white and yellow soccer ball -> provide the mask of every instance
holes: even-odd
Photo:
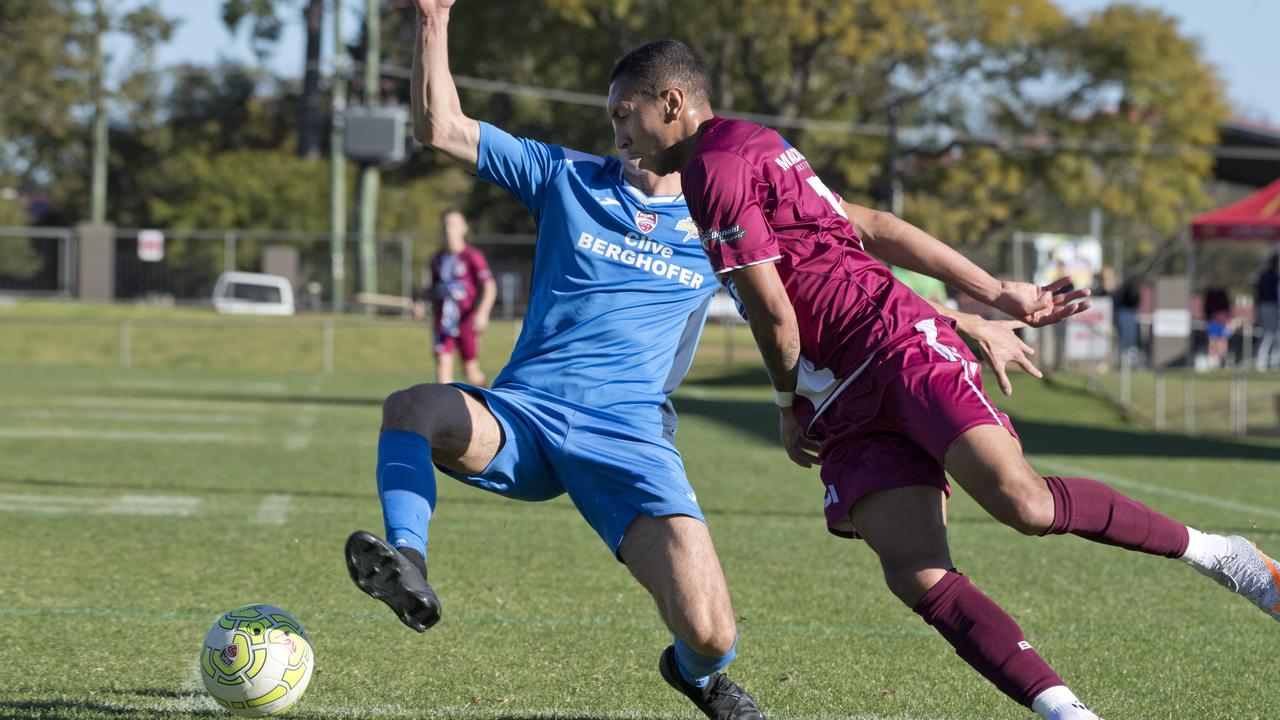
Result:
[[[261,717],[285,711],[300,698],[310,681],[314,664],[313,651],[305,631],[297,620],[285,611],[270,605],[259,604],[241,607],[225,613],[212,626],[206,635],[200,659],[205,686],[216,701],[236,715],[250,717]]]

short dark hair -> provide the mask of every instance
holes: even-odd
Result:
[[[696,103],[709,103],[710,87],[705,64],[693,50],[679,40],[665,39],[647,43],[629,52],[615,64],[609,79],[610,85],[621,78],[631,84],[631,89],[652,98],[657,98],[662,91],[672,87],[680,87]]]

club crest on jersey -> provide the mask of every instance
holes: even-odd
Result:
[[[658,226],[658,216],[656,213],[638,210],[635,215],[635,221],[637,226],[640,231],[647,234],[653,231]]]
[[[699,229],[691,217],[686,217],[678,222],[674,229],[685,232],[685,236],[681,242],[688,242],[699,237],[700,233]]]

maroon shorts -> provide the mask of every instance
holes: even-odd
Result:
[[[474,331],[470,316],[460,321],[457,336],[445,334],[439,324],[435,325],[434,336],[434,351],[436,355],[446,355],[451,354],[457,349],[464,361],[471,361],[477,359],[477,335]]]
[[[935,486],[950,495],[942,463],[948,450],[963,433],[976,426],[990,424],[1004,426],[1016,440],[1017,436],[1007,415],[998,411],[982,391],[981,366],[946,320],[939,318],[918,323],[914,331],[878,351],[871,363],[814,421],[812,403],[797,397],[796,415],[802,426],[809,422],[809,434],[819,442],[820,477],[825,489],[824,506],[829,531],[843,537],[858,537],[848,517],[856,501],[878,490],[919,485]]]

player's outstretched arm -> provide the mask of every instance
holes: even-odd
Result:
[[[1022,322],[1014,320],[987,320],[977,315],[962,312],[932,301],[927,301],[941,314],[956,321],[956,330],[977,344],[996,374],[1002,392],[1007,396],[1012,394],[1012,385],[1005,368],[1011,363],[1015,363],[1034,377],[1042,379],[1043,375],[1029,358],[1036,351],[1020,339],[1015,330],[1026,326]]]
[[[765,262],[729,271],[728,275],[746,312],[750,326],[775,389],[780,397],[787,396],[794,397],[800,354],[799,330],[793,306],[772,262]],[[780,406],[780,438],[791,459],[803,467],[809,467],[817,462],[816,445],[805,439],[789,405]]]
[[[1091,293],[1087,288],[1056,295],[1070,280],[1060,281],[1048,286],[998,280],[946,244],[892,214],[845,202],[841,205],[862,238],[866,249],[889,263],[934,277],[984,303],[1002,311],[1032,327],[1039,327],[1061,321],[1090,307],[1089,302],[1083,300]]]
[[[462,112],[456,87],[448,63],[447,29],[450,11],[456,0],[417,0],[418,12],[418,25],[413,62],[411,97],[415,138],[420,142],[441,151],[474,173],[478,162],[480,131],[479,123]]]

